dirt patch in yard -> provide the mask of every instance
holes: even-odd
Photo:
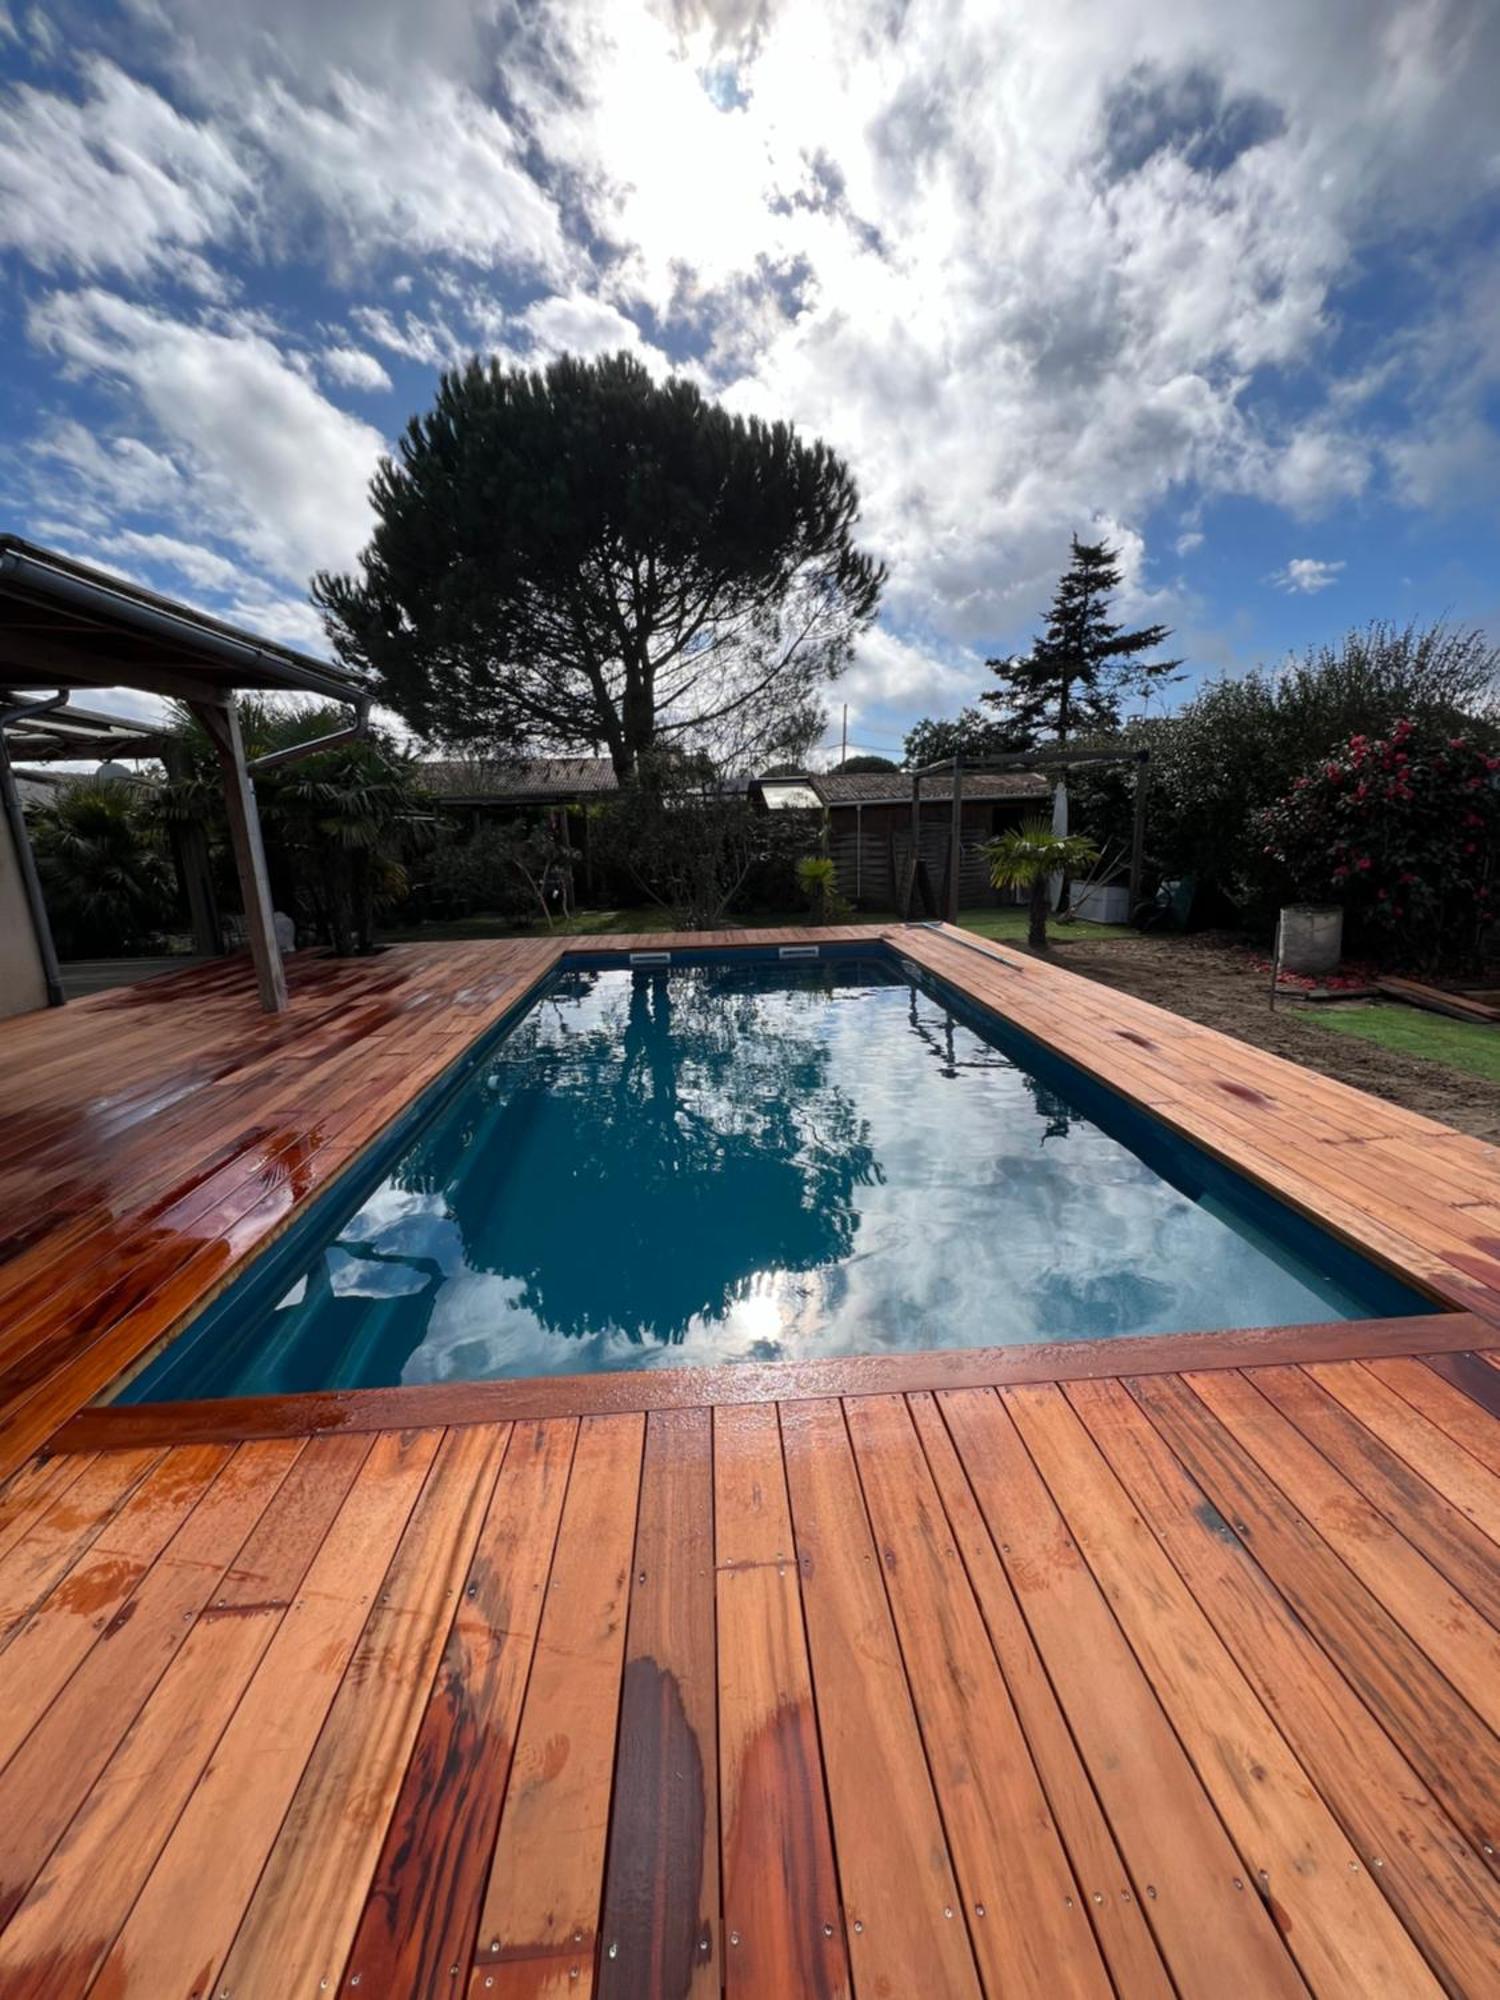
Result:
[[[1268,973],[1255,965],[1256,954],[1237,939],[1216,934],[1195,936],[1066,941],[1050,956],[1062,966],[1485,1139],[1500,1142],[1500,1085],[1354,1037],[1330,1034],[1311,1019],[1312,1004],[1279,997],[1274,1013],[1268,1005]]]

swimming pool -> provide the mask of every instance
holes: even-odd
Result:
[[[704,954],[651,965],[568,959],[517,1017],[487,1035],[361,1167],[346,1175],[131,1384],[122,1400],[144,1401],[1024,1343],[1431,1312],[1431,1302],[1036,1042],[891,952],[865,947],[802,961],[749,952]]]

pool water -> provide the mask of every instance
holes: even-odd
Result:
[[[674,1365],[783,1360],[1430,1312],[1429,1302],[1026,1037],[889,957],[565,970],[483,1055],[399,1154],[308,1238],[276,1248],[131,1386],[129,1400],[267,1393]]]

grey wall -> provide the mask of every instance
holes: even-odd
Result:
[[[45,981],[10,829],[4,815],[0,813],[0,1017],[42,1008],[46,1005]]]

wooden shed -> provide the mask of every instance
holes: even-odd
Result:
[[[818,774],[756,780],[751,791],[767,809],[826,813],[830,853],[837,864],[839,893],[859,908],[890,909],[897,906],[910,863],[912,836],[912,775],[907,771]],[[964,773],[962,780],[959,900],[965,908],[1018,900],[1011,892],[997,892],[990,886],[982,845],[1026,814],[1046,810],[1052,787],[1042,773],[1018,771]],[[920,815],[921,859],[936,891],[946,879],[952,827],[952,776],[936,772],[922,779]]]

